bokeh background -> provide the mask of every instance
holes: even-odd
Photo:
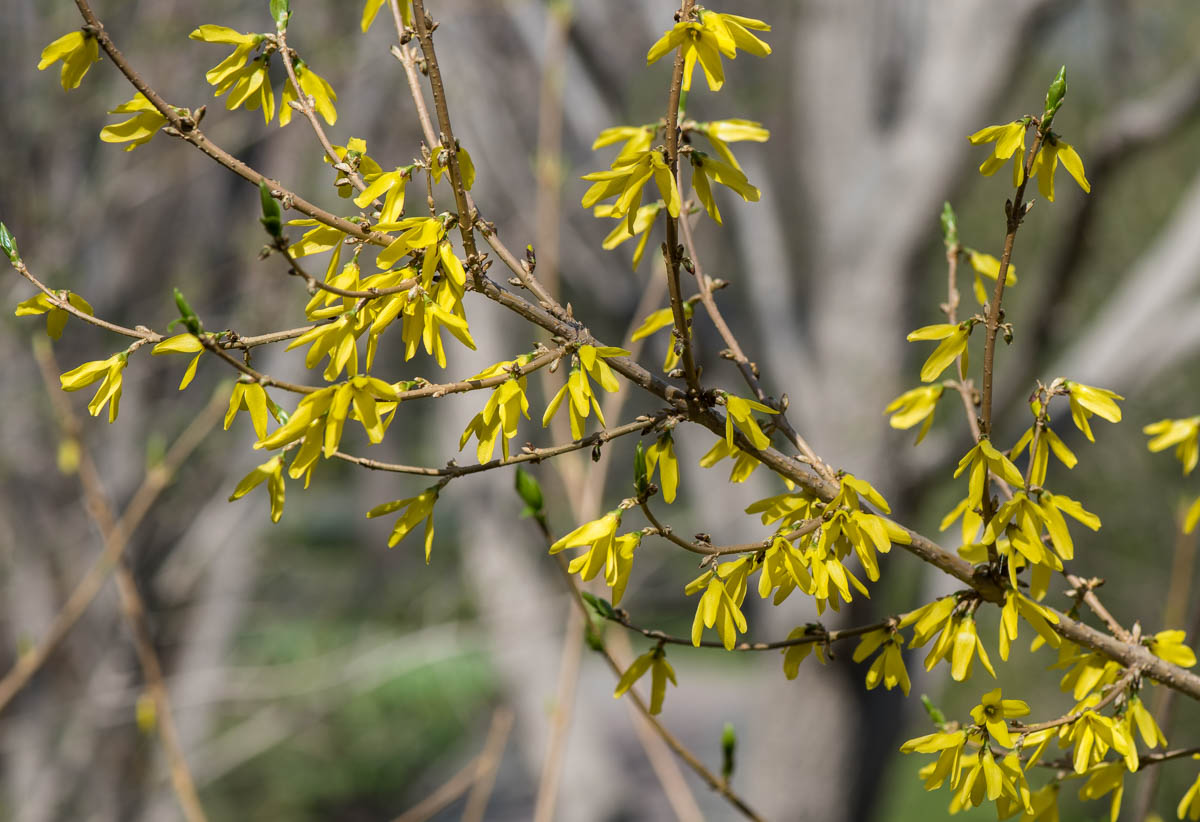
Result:
[[[1190,486],[1171,459],[1146,453],[1142,424],[1199,410],[1200,282],[1200,8],[1190,0],[805,0],[749,1],[735,11],[771,21],[772,57],[729,62],[724,92],[693,91],[689,115],[759,119],[773,132],[769,143],[734,147],[763,201],[720,200],[725,226],[697,225],[705,270],[732,283],[719,299],[770,392],[789,395],[792,420],[824,458],[874,482],[904,521],[929,534],[960,494],[947,480],[969,437],[950,397],[923,446],[887,426],[883,405],[915,384],[924,348],[903,342],[909,329],[940,320],[946,273],[938,219],[944,200],[955,203],[965,244],[999,256],[1007,175],[981,179],[967,133],[1040,110],[1046,84],[1067,63],[1071,91],[1055,126],[1081,153],[1094,189],[1088,198],[1060,173],[1056,203],[1038,202],[1020,234],[1007,310],[1017,336],[999,355],[997,440],[1011,443],[1026,427],[1032,380],[1066,376],[1125,395],[1123,424],[1097,422],[1093,446],[1064,421],[1058,430],[1081,459],[1074,472],[1055,471],[1053,485],[1101,515],[1103,530],[1080,536],[1076,570],[1107,580],[1101,594],[1118,619],[1149,631],[1194,625],[1194,543],[1177,536],[1179,505]],[[728,819],[734,812],[645,737],[600,660],[584,649],[557,572],[502,472],[455,481],[439,501],[433,561],[427,568],[416,540],[387,549],[388,522],[363,519],[370,506],[420,492],[422,481],[322,463],[308,492],[290,482],[284,521],[272,527],[262,490],[227,504],[237,480],[262,460],[246,418],[206,439],[137,530],[126,552],[145,599],[185,750],[213,820],[393,820],[449,782],[469,787],[430,819],[534,819],[589,820]],[[169,290],[181,287],[208,326],[252,334],[298,325],[307,295],[274,259],[262,262],[257,191],[187,146],[162,136],[131,154],[96,139],[109,110],[133,93],[106,60],[69,96],[36,63],[42,46],[80,24],[73,3],[3,0],[0,30],[0,213],[37,276],[85,295],[103,318],[162,329],[176,315]],[[511,247],[537,246],[539,269],[599,337],[616,343],[648,308],[660,308],[661,266],[652,252],[633,274],[628,249],[600,250],[607,227],[578,207],[584,173],[608,166],[611,150],[589,151],[601,128],[661,117],[670,65],[645,66],[645,50],[671,22],[671,2],[438,0],[431,3],[456,132],[480,169],[474,197]],[[783,679],[779,656],[672,651],[681,686],[669,693],[663,719],[710,767],[719,768],[722,726],[738,729],[736,786],[768,819],[910,820],[943,818],[950,795],[922,793],[915,758],[894,754],[901,740],[928,731],[919,692],[960,717],[993,683],[981,672],[962,686],[908,658],[915,694],[867,693],[847,648],[824,670],[809,659],[796,682]],[[180,818],[155,735],[138,729],[135,706],[145,687],[111,583],[34,680],[0,716],[0,820],[167,820]],[[15,274],[0,281],[7,318],[0,322],[0,667],[40,636],[102,546],[74,476],[59,469],[62,436],[31,349],[41,323],[11,316],[33,289]],[[264,126],[258,113],[226,112],[202,78],[227,50],[186,38],[201,23],[268,31],[267,1],[97,0],[95,9],[134,65],[173,104],[210,107],[202,127],[219,144],[323,206],[349,214],[307,125]],[[421,137],[384,11],[368,36],[357,31],[361,3],[295,1],[291,43],[340,94],[334,143],[358,135],[386,168],[412,161]],[[175,390],[185,361],[138,352],[129,363],[119,421],[84,419],[81,437],[118,509],[231,373],[206,358],[186,393]],[[741,542],[765,533],[743,506],[781,488],[764,474],[731,489],[724,468],[694,468],[713,437],[693,430],[677,437],[686,476],[669,520],[682,532]],[[628,495],[632,442],[620,441],[600,454],[536,467],[558,533]],[[382,447],[346,437],[347,448],[382,459],[439,466],[456,453],[458,435],[484,400],[475,394],[404,408]],[[647,540],[625,603],[638,622],[686,635],[694,605],[681,595],[695,560]],[[904,552],[893,552],[872,595],[827,622],[830,626],[876,620],[951,589]],[[542,336],[479,300],[467,304],[478,352],[455,351],[447,373],[459,376],[532,347]],[[1042,718],[1070,708],[1045,655],[1018,654],[1000,674],[1005,693],[1027,698]],[[62,371],[124,348],[125,342],[73,321],[52,351]],[[815,616],[796,596],[779,608],[747,601],[753,638],[777,639]],[[707,381],[736,391],[741,384],[705,318],[695,331]],[[1186,759],[1161,768],[1157,808],[1170,814],[1196,767]],[[1166,734],[1176,744],[1196,744],[1200,729],[1194,705],[1174,704]],[[387,379],[440,376],[429,361],[391,356],[378,369]],[[302,377],[302,356],[261,350],[257,367],[284,378]],[[1108,802],[1079,805],[1069,782],[1062,819],[1104,819]],[[452,782],[486,748],[490,778]],[[547,757],[561,770],[556,806],[546,805]],[[1129,780],[1124,808],[1141,807],[1144,777]],[[534,417],[515,442],[549,442]],[[622,420],[655,407],[631,396]],[[643,353],[648,364],[664,356],[661,337]],[[537,414],[546,386],[530,379]],[[980,622],[992,650],[994,614]]]

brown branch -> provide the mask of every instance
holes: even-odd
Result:
[[[740,796],[730,788],[726,781],[718,778],[652,714],[646,704],[632,687],[626,694],[643,717],[673,752],[682,760],[712,789],[728,801],[748,819],[762,822],[762,818],[750,808]],[[583,615],[585,620],[590,623],[588,608],[581,595],[580,589],[574,578],[567,570],[566,560],[559,553],[556,564],[572,595],[572,600]],[[599,651],[604,657],[611,670],[619,678],[624,672],[609,651],[602,647]],[[548,547],[554,540],[544,520],[539,519],[538,524]]]
[[[485,463],[462,466],[452,464],[442,468],[402,465],[390,463],[349,455],[339,451],[334,454],[336,458],[374,470],[425,476],[454,478],[527,462],[537,463],[569,452],[592,448],[627,434],[649,431],[670,415],[661,413],[652,417],[640,417],[633,422],[611,429],[599,431],[573,442],[547,447],[537,448],[527,445],[520,454],[504,459],[498,458]]]

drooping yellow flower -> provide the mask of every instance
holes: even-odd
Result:
[[[466,149],[460,145],[455,149],[454,155],[458,163],[464,189],[469,191],[472,187],[475,179],[476,173],[472,159]],[[441,176],[450,169],[450,152],[446,149],[440,147],[433,152],[433,163],[431,169],[434,183],[440,182]]]
[[[747,202],[757,202],[761,196],[759,190],[748,183],[747,178],[741,170],[725,162],[716,159],[700,151],[693,151],[688,154],[693,171],[692,183],[697,195],[710,217],[720,225],[722,220],[711,191],[710,179],[733,190]]]
[[[185,333],[167,339],[155,345],[151,353],[155,355],[167,353],[186,353],[195,355],[190,361],[178,389],[183,391],[190,383],[194,377],[198,363],[204,351],[204,346],[201,340],[193,334]]]
[[[1018,188],[1024,179],[1024,165],[1025,136],[1029,123],[1025,120],[1019,120],[1006,124],[989,126],[969,136],[969,141],[975,145],[994,142],[993,152],[979,167],[979,172],[985,176],[991,176],[1016,154],[1013,171],[1013,186]]]
[[[657,467],[659,474],[659,481],[664,501],[669,504],[674,502],[677,490],[679,474],[672,433],[668,430],[661,435],[645,452],[648,476],[652,476]]]
[[[58,61],[62,60],[60,79],[63,89],[68,91],[79,86],[83,77],[93,63],[99,60],[99,43],[94,35],[81,31],[74,31],[55,40],[43,49],[37,68],[43,70]]]
[[[931,382],[939,377],[944,370],[959,356],[963,356],[965,368],[967,352],[967,344],[973,325],[969,320],[958,324],[935,324],[916,329],[907,336],[908,341],[924,341],[941,340],[941,342],[922,366],[920,377],[923,382]]]
[[[932,385],[919,387],[906,392],[895,399],[885,408],[884,413],[892,413],[889,423],[893,428],[907,429],[923,422],[915,443],[920,443],[932,424],[937,403],[944,391],[944,385]]]
[[[585,174],[582,179],[593,182],[581,200],[583,208],[591,208],[600,201],[612,197],[617,197],[607,215],[615,218],[626,217],[630,234],[634,233],[634,226],[646,183],[653,177],[669,214],[675,218],[679,217],[681,201],[678,189],[664,153],[657,150],[648,150],[631,156],[617,159],[609,170]]]
[[[763,433],[752,414],[755,410],[772,415],[779,414],[777,410],[759,402],[743,398],[722,391],[726,406],[726,421],[725,442],[730,449],[734,448],[734,429],[735,425],[746,437],[754,447],[761,450],[770,446],[770,438]]]
[[[361,29],[364,34],[368,31],[379,11],[387,0],[366,0],[361,19]],[[402,0],[398,4],[402,23],[407,26],[413,26],[412,7],[408,0]]]
[[[528,417],[529,404],[524,392],[526,381],[525,377],[509,379],[495,387],[483,410],[474,416],[460,438],[460,452],[473,434],[477,440],[477,459],[481,464],[491,461],[497,439],[501,442],[503,458],[509,459],[509,441],[517,435],[520,416]]]
[[[225,430],[229,429],[239,411],[246,410],[250,415],[253,427],[260,441],[266,438],[268,411],[270,402],[264,388],[256,382],[249,382],[239,381],[234,386],[223,424]]]
[[[1050,201],[1054,201],[1054,175],[1060,158],[1064,167],[1086,193],[1090,193],[1091,188],[1090,183],[1086,178],[1081,158],[1073,147],[1050,132],[1046,137],[1033,162],[1030,173],[1031,177],[1037,177],[1040,193]]]
[[[717,152],[727,164],[740,171],[741,167],[727,144],[731,142],[749,141],[766,142],[771,133],[758,122],[741,119],[728,119],[715,121],[694,123],[690,124],[691,129],[704,134]]]
[[[1066,467],[1071,470],[1077,463],[1077,458],[1046,422],[1041,428],[1036,447],[1032,455],[1032,469],[1030,475],[1030,486],[1044,486],[1048,468],[1050,452]],[[1014,446],[1009,453],[1010,459],[1016,460],[1026,448],[1032,447],[1036,426],[1030,426]]]
[[[1063,383],[1068,391],[1072,419],[1077,428],[1085,434],[1089,441],[1095,442],[1088,420],[1094,414],[1112,423],[1119,423],[1122,417],[1120,409],[1116,402],[1125,398],[1111,391],[1067,380]]]
[[[642,206],[637,209],[632,223],[613,214],[614,205],[597,205],[593,211],[595,217],[616,217],[617,224],[602,242],[602,248],[610,251],[635,236],[640,235],[632,260],[632,268],[636,270],[644,254],[650,235],[650,230],[653,226],[659,213],[664,207],[663,201],[659,200],[654,203]],[[640,337],[633,336],[634,341]]]
[[[1164,419],[1143,427],[1143,433],[1152,437],[1147,448],[1154,453],[1160,452],[1171,446],[1175,446],[1175,456],[1182,464],[1185,476],[1190,474],[1200,460],[1200,414],[1191,418],[1175,419]]]
[[[988,471],[992,472],[1014,487],[1021,487],[1024,483],[1024,479],[1014,464],[993,446],[987,438],[983,438],[961,459],[954,474],[954,478],[958,477],[969,467],[969,499],[974,503],[981,503],[986,492],[985,483]]]
[[[904,639],[889,629],[881,629],[863,635],[853,654],[853,660],[858,663],[862,662],[882,646],[882,650],[871,665],[866,676],[866,689],[872,690],[882,683],[888,691],[899,686],[906,697],[910,692],[910,681],[902,658],[901,649]]]
[[[614,698],[621,698],[649,669],[652,681],[649,711],[651,715],[660,714],[665,694],[667,680],[677,686],[676,676],[673,668],[667,660],[661,645],[636,658],[619,680],[613,694]]]
[[[727,458],[734,457],[734,462],[729,479],[730,483],[740,483],[746,481],[750,476],[761,464],[756,457],[734,446],[729,445],[725,439],[721,437],[699,461],[701,467],[708,468]]]
[[[382,223],[396,222],[401,219],[403,212],[406,182],[411,177],[413,166],[398,167],[393,171],[380,174],[354,200],[355,205],[363,209],[380,197],[385,198],[377,220]]]
[[[46,314],[46,332],[50,338],[56,340],[60,339],[70,314],[67,310],[58,306],[45,292],[39,294],[18,304],[15,311],[17,317]],[[56,292],[59,300],[65,299],[72,307],[88,315],[95,315],[92,306],[81,296],[69,291],[64,290]]]
[[[229,92],[225,107],[231,110],[244,103],[249,111],[262,107],[265,120],[268,124],[274,116],[274,97],[268,74],[270,57],[267,53],[257,57],[247,65],[250,55],[264,40],[263,34],[241,33],[227,27],[214,25],[203,25],[192,31],[188,38],[206,42],[235,45],[235,50],[224,60],[206,73],[207,82],[216,87],[215,97]]]
[[[565,398],[570,397],[568,405],[573,440],[583,437],[584,421],[593,409],[602,426],[606,425],[602,411],[588,379],[589,374],[606,392],[612,393],[619,390],[619,383],[605,359],[616,356],[628,356],[630,352],[616,347],[597,347],[589,345],[581,345],[576,352],[581,367],[573,368],[566,382],[551,400],[543,416],[543,428],[548,425]]]
[[[647,55],[647,65],[652,64],[677,48],[682,49],[684,60],[682,87],[684,91],[690,90],[693,71],[697,62],[701,64],[710,90],[717,91],[722,87],[724,79],[721,55],[735,59],[737,48],[759,57],[770,55],[772,49],[749,31],[770,31],[770,26],[760,20],[704,10],[700,12],[700,21],[685,20],[678,23],[653,45]]]
[[[62,389],[66,391],[76,391],[102,380],[100,387],[88,405],[88,411],[93,416],[98,416],[105,404],[109,404],[109,423],[114,422],[117,417],[122,390],[122,376],[128,357],[127,352],[122,351],[103,361],[94,361],[85,363],[61,375],[60,380]]]
[[[119,123],[110,124],[101,130],[100,139],[105,142],[114,143],[129,143],[123,149],[128,152],[150,141],[166,123],[167,119],[139,92],[133,98],[108,112],[110,114],[133,114],[134,116]]]
[[[571,560],[567,571],[572,574],[578,573],[584,582],[593,579],[601,569],[605,569],[605,581],[612,589],[613,605],[619,604],[627,585],[632,567],[634,552],[641,542],[641,532],[635,532],[618,537],[615,532],[620,525],[622,513],[619,509],[609,512],[599,519],[583,524],[554,542],[550,548],[550,553],[555,554],[567,548],[588,546],[589,550]]]
[[[302,93],[312,98],[313,108],[331,125],[336,124],[337,116],[335,105],[338,96],[326,80],[311,70],[303,60],[297,59],[294,64],[294,70]],[[288,104],[293,101],[300,102],[294,85],[288,80],[283,88],[279,118],[280,127],[286,126],[291,120],[293,108]]]
[[[273,522],[278,522],[282,516],[285,498],[285,484],[282,473],[282,455],[277,455],[268,461],[256,467],[240,481],[228,501],[232,502],[244,496],[251,490],[267,480],[271,509],[271,518]]]
[[[691,637],[694,645],[699,647],[705,626],[711,628],[715,627],[726,650],[733,650],[739,632],[745,633],[749,628],[740,607],[746,591],[746,577],[750,569],[750,560],[742,559],[719,566],[717,573],[707,572],[687,587],[689,594],[700,589],[695,585],[701,580],[707,579],[693,622]],[[727,579],[722,579],[721,569],[726,569]]]
[[[980,279],[980,274],[996,281],[999,274],[1000,260],[992,255],[980,252],[973,249],[967,249],[968,260],[974,272],[973,288],[975,296],[979,304],[984,306],[988,301],[988,295]],[[1006,271],[1005,286],[1010,287],[1017,283],[1016,267],[1010,263]]]
[[[674,327],[674,316],[672,308],[668,307],[651,313],[634,332],[631,337],[631,341],[637,341],[665,328]],[[675,368],[679,361],[679,356],[674,345],[669,343],[663,365],[663,372],[669,372]],[[683,311],[685,322],[689,324],[694,311],[694,304],[690,302],[684,302]],[[672,342],[676,339],[673,334],[671,338]]]
[[[1144,641],[1152,653],[1167,661],[1185,668],[1193,667],[1197,661],[1195,653],[1186,643],[1186,631],[1176,629],[1160,631]]]
[[[592,151],[620,142],[624,141],[616,159],[621,160],[640,155],[650,149],[657,124],[637,126],[618,126],[605,129],[601,132],[592,144]]]
[[[1007,661],[1011,644],[1017,639],[1019,622],[1018,616],[1023,617],[1046,643],[1055,648],[1059,647],[1061,639],[1051,626],[1058,623],[1058,615],[1015,590],[1008,590],[1006,594],[1005,603],[1001,612],[999,644],[999,651],[1002,660]]]
[[[1193,822],[1200,819],[1200,773],[1184,795],[1177,807],[1177,818],[1181,820],[1186,816]],[[1200,754],[1193,754],[1193,759],[1200,759]]]
[[[426,565],[430,562],[432,544],[434,535],[433,512],[441,486],[436,485],[428,488],[417,496],[391,502],[376,507],[367,512],[368,519],[383,516],[398,510],[405,509],[398,519],[388,540],[388,548],[393,547],[410,533],[424,520],[425,524],[424,547]]]

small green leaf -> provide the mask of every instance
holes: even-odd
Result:
[[[268,233],[275,238],[280,238],[282,234],[281,207],[278,201],[272,196],[270,187],[264,181],[260,181],[259,186],[262,214],[260,221]]]
[[[1067,90],[1067,83],[1065,75],[1065,64],[1060,70],[1048,88],[1045,100],[1045,111],[1043,115],[1042,130],[1048,129],[1050,122],[1062,104]]]
[[[181,323],[189,332],[196,336],[200,336],[203,332],[203,328],[199,319],[191,308],[183,293],[178,288],[174,288],[174,297],[176,304],[181,316],[177,320],[173,320],[168,326],[168,330],[177,323]]]
[[[270,12],[276,24],[277,30],[282,32],[286,30],[291,13],[289,0],[270,0]]]
[[[2,249],[11,263],[15,264],[20,260],[20,256],[15,238],[4,223],[0,221],[0,249]]]
[[[541,516],[544,504],[544,499],[540,485],[533,475],[518,467],[516,468],[515,487],[520,498],[527,506],[521,516]]]
[[[722,736],[722,780],[728,782],[732,776],[735,768],[735,757],[737,742],[736,732],[732,723],[726,722],[723,729]]]
[[[635,488],[639,497],[646,494],[649,487],[648,470],[644,447],[640,439],[636,445],[635,449],[634,470]]]
[[[943,726],[946,722],[946,718],[943,712],[933,704],[932,700],[925,694],[921,694],[921,701],[931,721],[939,727]]]
[[[952,247],[958,244],[957,223],[956,215],[949,201],[945,201],[940,220],[944,236],[944,241],[947,247]]]
[[[581,592],[582,598],[591,606],[598,616],[604,619],[616,619],[616,612],[612,605],[606,599],[599,597],[587,592]]]

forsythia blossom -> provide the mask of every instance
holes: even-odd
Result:
[[[92,34],[81,31],[74,31],[55,40],[43,49],[37,68],[43,70],[58,61],[62,60],[60,79],[63,90],[70,90],[78,87],[83,77],[93,63],[99,60],[99,44],[97,38]]]
[[[15,311],[16,317],[46,314],[46,332],[50,338],[56,340],[60,339],[70,314],[67,310],[55,303],[50,296],[44,293],[39,294],[18,304]],[[64,299],[75,309],[88,315],[94,315],[92,307],[82,296],[68,291],[60,291],[56,293],[60,301]]]
[[[434,535],[433,512],[441,486],[435,485],[426,489],[417,496],[394,501],[376,507],[367,512],[366,517],[371,518],[382,516],[404,508],[403,513],[398,519],[389,538],[388,547],[392,547],[402,540],[425,520],[424,548],[426,565],[430,562],[432,544]]]
[[[122,376],[129,355],[122,351],[103,361],[94,361],[85,363],[61,375],[60,380],[62,389],[66,391],[76,391],[102,380],[101,385],[88,405],[88,411],[93,416],[98,416],[105,404],[109,404],[109,423],[114,422],[117,417],[122,390]]]
[[[724,79],[721,55],[734,60],[737,48],[759,57],[771,54],[770,47],[749,31],[770,31],[770,26],[760,20],[704,10],[700,12],[700,21],[685,20],[678,23],[653,45],[647,55],[647,64],[652,64],[677,48],[682,49],[684,60],[682,87],[684,91],[690,90],[694,67],[698,61],[704,72],[710,90],[717,91],[722,87]]]
[[[285,484],[282,473],[282,456],[278,455],[258,466],[241,480],[229,498],[230,503],[241,498],[264,481],[267,481],[270,498],[271,518],[273,522],[278,522],[282,516],[285,498]]]

